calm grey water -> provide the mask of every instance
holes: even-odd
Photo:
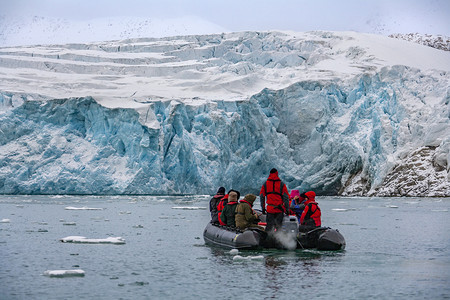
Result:
[[[324,225],[339,229],[347,240],[346,251],[332,252],[305,250],[288,251],[278,250],[240,251],[241,259],[237,259],[227,250],[205,246],[202,234],[209,217],[208,204],[209,197],[94,197],[0,196],[0,232],[0,299],[237,299],[291,299],[295,298],[382,299],[450,299],[450,199],[410,198],[345,198],[319,197],[318,201],[322,210]],[[126,245],[61,243],[59,239],[73,234],[90,238],[124,237]],[[83,269],[86,277],[53,278],[41,275],[46,271],[59,269]],[[65,210],[69,206],[99,208],[103,210]],[[74,221],[77,225],[63,225]],[[197,208],[187,210],[178,207]]]

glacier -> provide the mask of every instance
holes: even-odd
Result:
[[[282,32],[243,32],[236,33],[151,39],[137,39],[97,43],[0,48],[0,193],[9,194],[211,194],[220,186],[257,194],[270,169],[276,167],[289,189],[314,190],[320,195],[381,196],[450,196],[450,53],[385,37],[355,33],[323,32],[296,33]]]

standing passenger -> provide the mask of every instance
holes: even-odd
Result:
[[[265,200],[267,196],[267,210],[266,223],[267,221],[266,231],[268,232],[275,229],[277,230],[282,225],[283,217],[283,213],[289,216],[289,196],[288,191],[286,185],[282,182],[278,176],[278,172],[275,168],[270,171],[270,174],[267,180],[263,185],[261,189],[260,194],[261,207],[264,215],[266,212],[266,202]]]

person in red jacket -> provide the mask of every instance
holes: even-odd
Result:
[[[315,192],[311,191],[307,191],[305,195],[307,199],[305,203],[305,208],[302,213],[300,218],[300,222],[301,226],[309,227],[320,227],[321,225],[321,212],[317,202],[315,200],[315,196],[316,196]]]
[[[221,216],[222,212],[225,206],[228,202],[228,198],[229,196],[227,193],[220,201],[218,205],[217,206],[218,216],[218,220],[220,225],[227,225],[222,221]]]
[[[217,207],[220,202],[220,200],[224,197],[225,193],[225,189],[224,187],[220,187],[215,195],[211,198],[209,207],[211,215],[211,223],[218,223],[218,212],[219,214]]]
[[[266,229],[267,232],[277,229],[282,225],[283,218],[284,214],[289,215],[289,194],[286,185],[279,179],[278,172],[275,168],[270,171],[270,174],[267,180],[262,186],[260,193],[260,197],[261,207],[264,215],[267,211],[266,220],[267,224]],[[267,209],[265,208],[267,203]]]

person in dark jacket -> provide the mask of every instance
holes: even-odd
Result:
[[[243,230],[249,227],[258,227],[257,224],[259,218],[258,214],[253,211],[252,207],[255,200],[256,196],[252,194],[248,194],[241,200],[236,208],[235,222],[237,227],[242,230]]]
[[[235,211],[238,204],[239,196],[240,198],[240,194],[239,192],[234,190],[230,190],[228,194],[228,202],[224,207],[220,216],[221,220],[224,224],[228,226],[235,227]]]
[[[224,187],[220,187],[217,192],[211,199],[209,205],[209,207],[211,215],[211,223],[217,223],[219,222],[218,217],[218,212],[217,207],[221,199],[224,197],[225,193],[225,189]]]
[[[282,182],[278,176],[278,172],[276,169],[272,169],[269,176],[267,180],[263,185],[260,192],[260,196],[261,208],[264,215],[267,211],[266,222],[267,222],[266,231],[268,232],[281,227],[284,215],[284,214],[289,215],[289,194],[286,185]],[[266,197],[267,199],[267,210],[266,207]]]
[[[305,208],[301,215],[300,221],[301,227],[300,225],[299,230],[304,231],[308,230],[312,228],[319,227],[321,226],[321,211],[315,199],[316,194],[312,191],[304,193],[307,198],[305,204]]]

